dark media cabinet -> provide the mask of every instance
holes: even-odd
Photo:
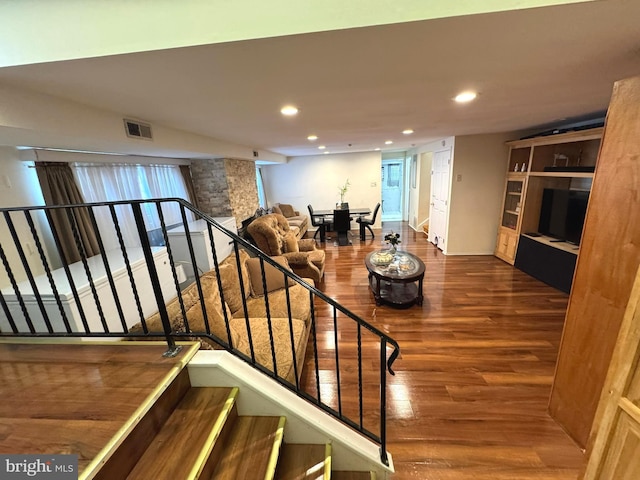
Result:
[[[566,242],[555,242],[547,236],[533,237],[522,233],[519,240],[515,263],[515,267],[536,278],[568,294],[570,291],[577,258],[578,247]]]
[[[538,232],[545,189],[586,191],[590,190],[603,131],[602,127],[591,129],[513,141],[506,143],[510,147],[503,205],[497,237],[495,256],[548,284],[566,292],[570,290],[579,247],[565,242],[556,242],[545,236],[528,236],[529,232]]]

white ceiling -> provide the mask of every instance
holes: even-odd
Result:
[[[330,153],[384,149],[405,149],[447,136],[511,131],[552,125],[606,110],[615,80],[640,74],[640,0],[607,0],[587,3],[360,28],[4,68],[0,70],[0,83],[39,91],[156,124],[290,156],[318,154],[317,144],[324,144]],[[452,102],[452,97],[465,88],[480,92],[477,101],[463,106]],[[278,109],[288,102],[297,105],[301,111],[296,118],[282,118]],[[320,137],[314,145],[305,139],[312,132]],[[416,133],[406,137],[400,132],[411,127]],[[383,144],[386,139],[395,141],[390,147]]]

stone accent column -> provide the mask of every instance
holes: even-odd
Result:
[[[254,214],[259,205],[254,162],[249,160],[229,159],[211,159],[209,160],[193,160],[191,164],[192,177],[199,208],[204,212],[212,216],[234,216],[237,226],[241,226],[242,221]]]
[[[238,226],[240,226],[243,220],[253,215],[259,206],[259,201],[256,181],[255,162],[248,160],[225,159],[225,165],[230,206]]]

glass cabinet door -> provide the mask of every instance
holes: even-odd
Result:
[[[502,226],[515,230],[517,228],[518,220],[520,214],[523,184],[523,180],[508,180],[506,189],[502,219]]]

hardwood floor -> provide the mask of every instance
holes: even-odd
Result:
[[[186,348],[175,358],[162,358],[167,346],[154,344],[125,346],[108,342],[64,345],[54,343],[16,344],[0,342],[0,389],[2,396],[0,407],[0,452],[7,454],[20,454],[77,453],[79,470],[83,471],[112,440],[115,435],[141,406],[145,399],[153,394],[179,364],[192,356],[193,350]]]
[[[388,450],[392,453],[396,471],[393,479],[464,480],[576,479],[584,461],[583,453],[547,414],[548,401],[568,297],[492,256],[445,256],[427,241],[423,232],[416,233],[404,223],[388,221],[372,240],[370,234],[361,244],[354,229],[353,246],[337,247],[330,241],[320,247],[326,250],[325,279],[320,289],[399,342],[402,354],[394,366],[397,375],[388,378]],[[419,256],[425,262],[424,305],[401,310],[384,306],[376,307],[368,286],[364,258],[368,252],[381,248],[382,231],[400,231],[402,248]],[[313,366],[308,354],[303,380],[310,391],[314,389]],[[321,371],[321,391],[332,392],[335,380]],[[331,339],[323,338],[323,322],[331,322],[330,315],[318,315],[318,337],[329,344]]]

